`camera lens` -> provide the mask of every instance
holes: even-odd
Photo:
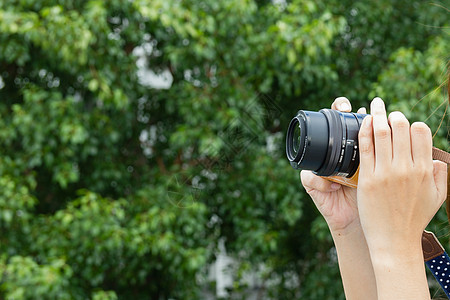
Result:
[[[292,166],[296,169],[300,169],[311,170],[318,175],[323,176],[330,176],[335,175],[351,177],[357,169],[359,164],[358,142],[357,139],[362,120],[366,115],[362,114],[348,113],[343,113],[335,110],[327,109],[323,109],[318,112],[300,110],[297,115],[291,121],[288,129],[286,141],[286,154]]]

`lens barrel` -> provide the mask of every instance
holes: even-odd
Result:
[[[356,171],[359,165],[358,134],[362,121],[367,114],[345,113],[329,109],[323,109],[318,112],[300,110],[297,114],[291,121],[288,128],[286,140],[286,153],[292,167],[296,169],[312,170],[316,174],[320,176],[340,176],[351,177]]]

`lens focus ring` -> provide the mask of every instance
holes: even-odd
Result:
[[[360,125],[362,120],[366,115],[353,113],[344,113],[329,109],[323,109],[318,112],[300,110],[295,118],[292,119],[289,125],[286,140],[286,154],[292,166],[296,169],[312,170],[316,174],[322,176],[330,176],[334,175],[347,176],[352,176],[356,170],[359,164],[358,141],[357,139]]]

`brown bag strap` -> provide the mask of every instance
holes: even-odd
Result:
[[[422,237],[422,248],[425,262],[426,261],[428,261],[441,255],[446,251],[444,249],[436,237],[432,232],[424,230]]]
[[[450,164],[450,153],[447,152],[442,150],[435,147],[433,147],[432,150],[432,155],[433,159],[438,160],[439,160],[448,164]]]

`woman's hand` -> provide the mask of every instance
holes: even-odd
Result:
[[[419,300],[430,299],[423,259],[421,240],[422,232],[445,200],[447,192],[446,178],[447,174],[446,164],[432,160],[432,139],[430,129],[422,122],[410,124],[401,112],[392,112],[387,119],[383,101],[376,97],[371,104],[371,116],[365,117],[359,133],[360,168],[357,192],[360,219],[369,250],[376,281],[378,299],[398,299]]]
[[[372,265],[366,241],[361,226],[359,217],[356,197],[357,193],[356,189],[334,183],[315,175],[309,171],[302,171],[301,174],[302,183],[306,190],[313,200],[318,209],[325,219],[331,231],[337,252],[340,270],[346,297],[347,300],[357,300],[361,299],[372,300],[378,299],[377,296],[375,276]],[[341,97],[334,101],[331,108],[345,112],[351,112],[351,105],[348,99]],[[366,109],[360,108],[357,113],[366,113]]]
[[[444,201],[447,194],[447,167],[445,163],[432,160],[432,139],[431,132],[427,125],[421,122],[415,123],[410,126],[408,121],[401,112],[392,112],[387,119],[383,101],[379,98],[375,98],[371,105],[371,115],[364,119],[359,135],[360,155],[360,167],[358,187],[358,204],[362,226],[369,246],[382,247],[391,250],[393,246],[403,244],[410,246],[420,244],[423,231]]]
[[[309,171],[301,171],[301,180],[306,192],[310,195],[319,211],[324,217],[329,227],[332,232],[340,232],[348,230],[353,230],[355,226],[360,227],[356,196],[356,189],[334,183],[318,176]],[[349,100],[344,97],[338,97],[333,103],[331,109],[347,112],[351,112],[351,105]],[[365,108],[360,108],[357,113],[366,113]]]

